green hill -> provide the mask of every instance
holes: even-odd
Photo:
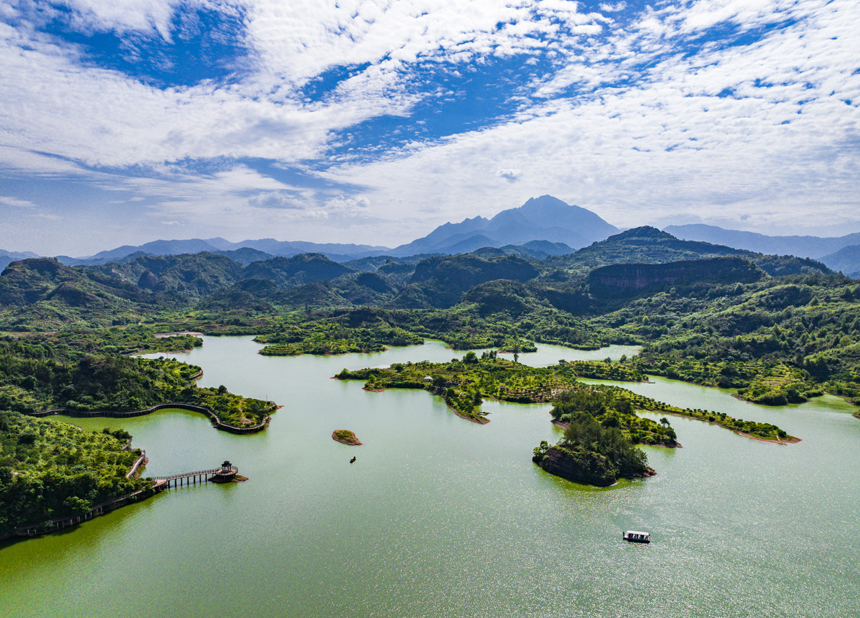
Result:
[[[463,254],[454,256],[439,256],[422,260],[417,266],[409,282],[409,289],[405,289],[392,301],[391,306],[407,308],[428,307],[443,308],[454,306],[465,292],[477,285],[490,281],[502,279],[524,282],[537,277],[540,273],[538,264],[517,256],[508,255],[486,259],[470,254]]]
[[[270,280],[280,287],[290,287],[332,279],[354,271],[350,268],[333,261],[321,254],[313,253],[311,254],[303,254],[288,258],[280,257],[265,261],[251,263],[245,268],[242,278],[257,278]]]

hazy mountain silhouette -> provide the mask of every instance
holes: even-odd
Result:
[[[419,253],[458,253],[484,247],[500,247],[512,244],[516,245],[536,241],[547,241],[551,243],[563,243],[574,250],[606,238],[619,230],[591,211],[577,206],[573,206],[549,195],[545,195],[538,198],[531,198],[523,206],[502,211],[490,219],[479,217],[465,220],[458,224],[446,223],[424,237],[390,251],[391,256],[404,256]]]
[[[265,260],[275,256],[290,257],[306,253],[322,253],[335,260],[343,261],[387,252],[387,247],[349,244],[278,241],[274,239],[247,240],[235,243],[219,238],[212,239],[158,240],[138,246],[125,245],[114,249],[100,252],[92,256],[79,258],[64,256],[57,257],[64,264],[72,266],[83,265],[93,266],[124,261],[128,261],[129,256],[152,255],[169,255],[194,254],[205,252],[226,255],[244,264],[259,260]],[[34,253],[26,257],[35,257]]]
[[[860,278],[860,245],[853,245],[844,247],[833,253],[822,257],[820,261],[835,271],[840,271],[844,274],[856,279]]]
[[[750,232],[726,229],[715,226],[700,224],[689,225],[669,226],[663,230],[681,239],[707,242],[771,255],[793,255],[799,257],[821,258],[848,246],[860,244],[860,232],[840,237],[824,238],[812,236],[771,236]]]
[[[36,254],[31,252],[20,252],[0,250],[0,272],[8,266],[11,262],[24,259],[40,257]]]

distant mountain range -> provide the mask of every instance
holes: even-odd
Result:
[[[405,257],[424,254],[454,254],[467,253],[483,248],[505,248],[505,253],[518,253],[540,259],[552,255],[563,255],[616,233],[617,229],[589,210],[568,204],[549,195],[527,200],[523,206],[502,211],[490,219],[477,217],[457,223],[446,223],[424,237],[393,249],[381,246],[293,241],[279,241],[272,238],[231,242],[223,238],[172,240],[159,240],[136,246],[126,245],[85,257],[56,256],[61,263],[68,266],[94,266],[112,263],[128,263],[143,255],[176,255],[206,252],[223,255],[244,264],[276,257],[290,257],[306,253],[319,253],[335,261],[342,262],[377,256]],[[34,254],[9,254],[12,258],[2,263],[4,267],[12,260],[38,256]]]
[[[30,258],[39,257],[37,254],[30,252],[13,252],[0,250],[0,272],[13,261]]]
[[[715,226],[699,224],[668,226],[663,230],[681,239],[700,241],[767,254],[780,255],[790,255],[820,259],[845,247],[853,245],[860,245],[860,232],[840,237],[824,238],[812,236],[770,236],[751,232],[725,229]]]
[[[259,239],[234,242],[221,238],[174,240],[158,240],[138,246],[124,246],[81,258],[58,256],[60,262],[68,266],[96,266],[117,263],[130,263],[145,255],[164,256],[206,252],[227,257],[243,265],[279,257],[288,257],[309,253],[320,254],[341,263],[370,258],[381,265],[386,257],[401,258],[439,254],[452,255],[477,252],[482,256],[515,255],[541,260],[548,257],[567,255],[617,234],[619,230],[589,210],[570,204],[548,195],[530,199],[520,207],[504,210],[489,219],[480,216],[442,225],[426,236],[392,249],[380,246]],[[772,236],[697,224],[666,227],[664,231],[681,240],[703,242],[723,247],[769,255],[786,255],[816,259],[830,268],[860,278],[860,232],[833,239],[808,236]],[[11,261],[39,256],[29,252],[0,251],[0,269],[5,268]]]
[[[91,257],[76,258],[65,256],[58,256],[59,261],[67,266],[87,265],[91,266],[130,261],[142,255],[169,255],[192,254],[206,252],[225,255],[242,263],[270,259],[274,257],[290,257],[305,253],[323,253],[336,260],[343,261],[383,253],[389,249],[385,247],[366,245],[279,241],[272,239],[249,240],[233,243],[222,238],[211,239],[159,240],[137,246],[126,245],[110,250],[100,252]]]
[[[854,278],[860,277],[860,233],[855,233],[840,237],[823,238],[812,236],[771,236],[750,232],[724,229],[719,227],[701,224],[669,226],[663,230],[681,239],[700,241],[772,255],[790,255],[817,259],[833,270],[842,272]]]
[[[454,254],[470,252],[483,247],[497,247],[526,244],[532,241],[547,241],[551,243],[561,243],[574,250],[604,239],[615,233],[619,230],[588,209],[570,205],[549,195],[529,199],[523,206],[502,211],[489,220],[479,216],[457,223],[446,223],[424,237],[394,249],[389,253],[397,258],[420,253],[437,253]]]
[[[503,310],[515,314],[537,306],[581,313],[593,307],[674,286],[706,281],[722,284],[757,280],[763,277],[812,273],[832,274],[825,266],[807,258],[771,256],[695,241],[683,241],[650,226],[624,231],[572,253],[536,259],[520,246],[511,245],[455,255],[365,258],[340,264],[318,253],[258,260],[257,249],[222,250],[173,255],[146,255],[102,265],[69,267],[54,259],[38,258],[19,261],[7,267],[0,278],[0,308],[6,309],[6,325],[14,329],[23,315],[38,315],[44,327],[58,327],[70,319],[102,320],[109,324],[137,323],[142,314],[191,306],[203,310],[269,312],[279,309],[370,306],[393,309],[445,309],[460,303],[477,305],[481,314]],[[553,244],[535,243],[532,248],[561,249]]]

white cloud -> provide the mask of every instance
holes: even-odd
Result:
[[[80,30],[116,30],[121,31],[132,30],[145,32],[155,29],[165,41],[170,41],[170,19],[181,0],[112,0],[108,3],[101,0],[61,0],[61,3],[72,9],[72,21]]]
[[[248,200],[249,205],[255,208],[263,208],[283,209],[302,210],[307,206],[291,195],[283,192],[264,192]]]
[[[817,219],[836,219],[856,210],[860,181],[856,149],[842,147],[841,140],[860,140],[860,116],[856,107],[847,107],[843,99],[860,100],[860,76],[854,74],[857,56],[852,52],[850,27],[860,16],[857,6],[843,1],[838,7],[823,7],[807,16],[807,20],[777,32],[752,46],[712,49],[691,58],[671,55],[647,69],[639,85],[633,84],[567,100],[556,100],[525,110],[507,124],[442,140],[366,166],[344,166],[331,170],[330,178],[374,187],[380,204],[388,203],[386,197],[395,194],[416,205],[431,200],[440,207],[435,223],[463,218],[461,204],[465,201],[474,209],[468,213],[490,215],[504,207],[516,206],[528,197],[548,192],[596,211],[618,225],[635,225],[668,212],[711,212],[716,206],[724,216],[737,218],[746,213],[760,225],[808,221],[813,203]],[[506,188],[482,181],[476,170],[493,168],[515,152],[522,171],[515,196]],[[726,88],[734,88],[737,96],[724,98],[715,96]],[[766,88],[755,86],[759,78],[775,84]],[[773,214],[756,216],[767,205]]]
[[[0,203],[19,208],[30,208],[36,206],[34,203],[27,200],[23,200],[12,197],[4,196],[0,196]]]
[[[605,12],[617,12],[622,11],[627,7],[626,3],[622,1],[617,3],[613,5],[612,4],[604,3],[600,4],[600,9]]]
[[[326,201],[325,206],[328,212],[353,213],[365,211],[371,204],[369,199],[363,196],[351,197],[347,197],[340,195]]]
[[[183,223],[212,220],[241,229],[313,229],[302,224],[336,217],[389,220],[363,229],[395,241],[449,219],[493,213],[547,192],[594,209],[619,225],[671,209],[692,213],[718,206],[728,217],[750,212],[749,222],[768,220],[757,213],[769,204],[777,217],[815,207],[816,217],[838,218],[857,207],[860,80],[853,26],[860,22],[860,7],[851,0],[696,0],[691,3],[661,3],[621,22],[624,3],[600,5],[612,18],[580,11],[575,2],[530,0],[457,2],[450,0],[404,0],[398,2],[347,0],[284,4],[282,0],[243,0],[228,4],[171,0],[67,0],[77,29],[169,38],[175,12],[201,7],[244,15],[244,41],[252,57],[250,74],[229,86],[205,81],[196,86],[159,89],[85,61],[82,50],[27,28],[0,23],[0,166],[3,176],[76,179],[144,201],[159,220]],[[428,83],[427,72],[459,78],[476,73],[476,63],[514,55],[533,60],[534,76],[515,85],[519,107],[507,117],[487,120],[488,129],[466,132],[433,141],[415,140],[366,164],[347,157],[332,167],[328,150],[343,131],[379,116],[410,117],[419,101],[457,96],[456,89]],[[360,198],[291,186],[231,161],[244,158],[265,158],[284,168],[305,167],[324,178],[362,188]],[[370,65],[339,84],[320,101],[307,102],[300,88],[335,67]],[[745,32],[777,23],[756,42],[732,47],[698,40],[717,24]],[[200,174],[176,161],[227,161],[219,172]],[[94,171],[90,167],[144,169],[144,177]]]

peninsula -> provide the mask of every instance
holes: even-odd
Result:
[[[583,383],[578,377],[635,375],[619,364],[596,362],[570,363],[564,362],[548,367],[531,367],[484,352],[480,357],[472,351],[447,363],[396,363],[387,368],[369,368],[352,371],[344,369],[334,377],[341,380],[365,380],[365,389],[377,391],[389,388],[422,389],[444,398],[448,406],[461,417],[482,423],[489,422],[481,408],[484,398],[517,403],[554,403],[553,420],[567,424],[571,419],[571,406],[589,410],[591,415],[606,426],[622,428],[636,444],[675,446],[675,434],[667,429],[668,422],[661,425],[648,418],[638,417],[637,412],[678,415],[715,424],[730,430],[762,440],[776,442],[790,441],[793,437],[775,425],[734,418],[724,413],[672,406],[613,385]]]

